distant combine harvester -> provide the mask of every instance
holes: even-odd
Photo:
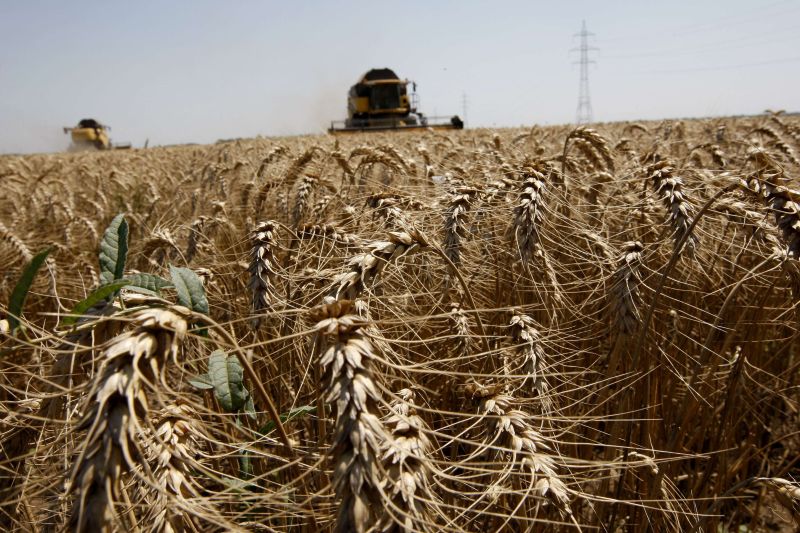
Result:
[[[328,131],[334,134],[353,132],[376,131],[441,129],[450,130],[463,128],[463,121],[456,115],[449,117],[427,117],[417,110],[418,98],[416,91],[416,82],[399,78],[390,68],[370,69],[349,91],[347,100],[348,106],[348,118],[343,121],[333,121]],[[411,84],[411,93],[407,88]]]
[[[63,127],[64,133],[71,133],[71,143],[68,151],[100,150],[121,149],[131,149],[131,143],[124,143],[112,144],[108,134],[111,128],[98,122],[94,119],[89,118],[80,120],[76,127]]]

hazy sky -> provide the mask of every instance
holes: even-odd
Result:
[[[92,117],[112,126],[112,140],[133,142],[134,146],[192,142],[209,143],[221,138],[323,132],[330,120],[345,118],[347,89],[370,67],[392,67],[400,76],[417,80],[422,110],[430,115],[463,114],[462,95],[467,94],[467,126],[511,126],[575,121],[579,71],[569,50],[580,43],[574,36],[584,20],[595,37],[590,83],[594,116],[597,121],[755,113],[767,108],[800,110],[800,0],[675,0],[655,2],[641,0],[507,1],[352,1],[79,1],[0,0],[0,153],[63,150],[70,142],[60,127],[74,125],[80,118]]]

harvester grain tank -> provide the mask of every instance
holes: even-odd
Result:
[[[78,124],[74,127],[64,127],[63,132],[71,134],[71,141],[70,150],[75,151],[91,149],[101,150],[118,149],[127,149],[131,147],[131,143],[112,144],[108,135],[110,127],[99,122],[94,119],[89,118],[80,120]]]
[[[418,97],[416,93],[416,83],[406,79],[400,79],[390,68],[370,69],[348,92],[348,118],[343,121],[333,121],[328,131],[333,134],[351,132],[425,129],[463,129],[463,122],[458,116],[446,117],[428,117],[418,111]]]

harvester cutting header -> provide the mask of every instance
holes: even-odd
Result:
[[[400,79],[390,68],[370,69],[358,82],[350,88],[348,95],[348,118],[343,121],[333,121],[329,133],[418,129],[463,129],[463,122],[458,116],[446,117],[427,117],[417,110],[418,98],[416,91],[416,83],[406,79]],[[410,84],[412,91],[407,90]]]

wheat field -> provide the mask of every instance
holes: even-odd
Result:
[[[462,131],[264,138],[128,151],[0,157],[0,526],[5,531],[326,531],[349,532],[501,531],[710,532],[796,531],[800,526],[800,214],[800,118],[772,112],[757,117]]]

